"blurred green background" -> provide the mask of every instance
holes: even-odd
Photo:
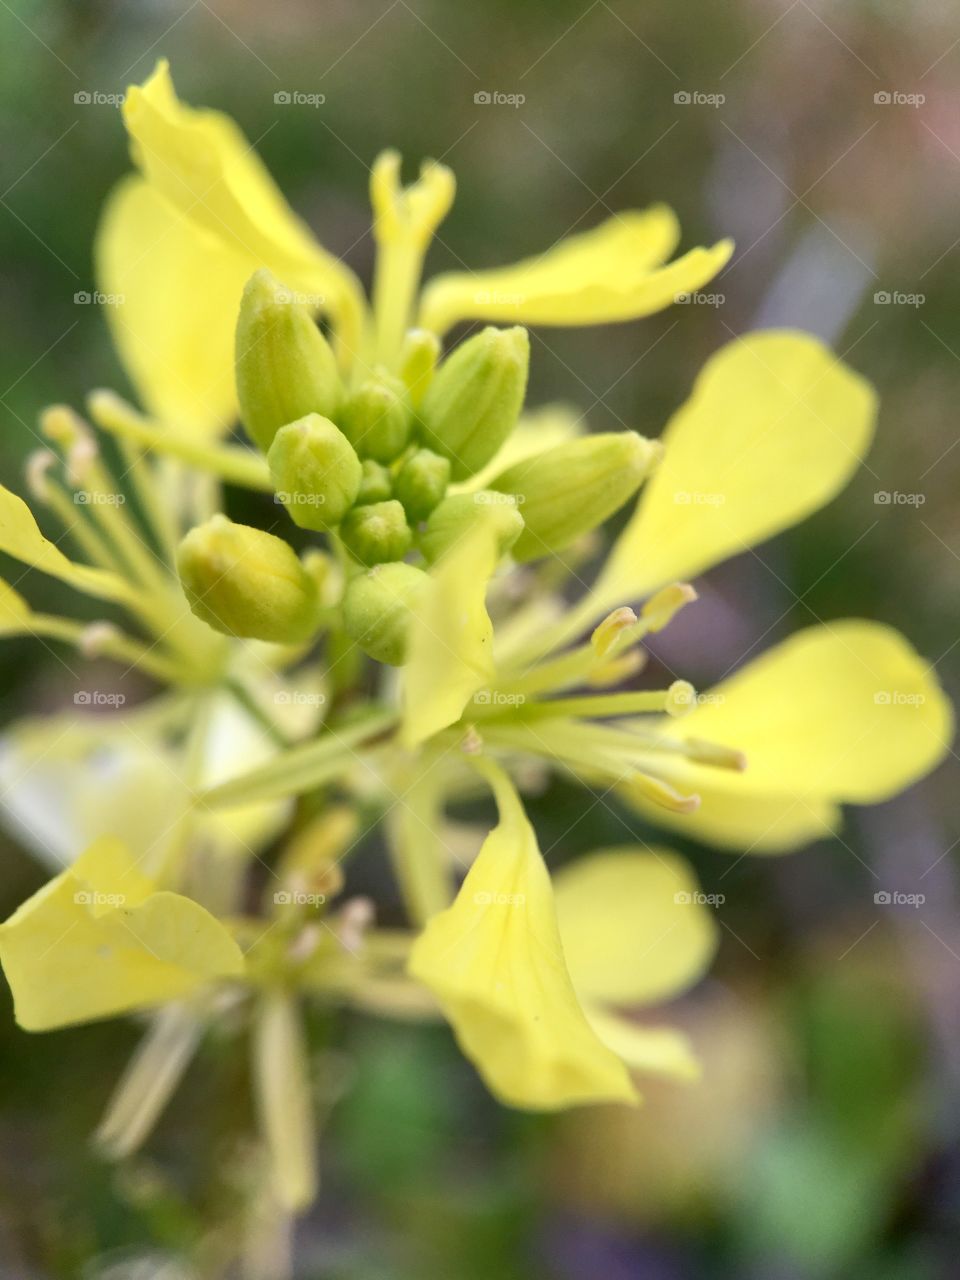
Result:
[[[73,300],[93,288],[91,245],[102,198],[129,164],[114,96],[169,56],[182,98],[233,113],[321,240],[369,279],[367,166],[382,147],[441,158],[457,172],[460,193],[428,268],[506,263],[619,210],[664,199],[680,213],[687,247],[733,234],[739,252],[712,287],[720,304],[678,306],[647,321],[600,330],[535,332],[530,401],[572,400],[600,430],[622,424],[656,435],[711,350],[754,325],[795,324],[818,332],[881,389],[881,432],[871,457],[842,499],[798,529],[708,575],[701,603],[664,636],[660,655],[701,685],[800,626],[857,613],[902,627],[956,691],[960,648],[957,386],[960,378],[960,27],[947,0],[904,6],[889,0],[686,0],[486,0],[471,5],[237,0],[0,0],[1,457],[3,481],[18,489],[40,407],[106,383],[125,390],[98,307]],[[313,1028],[338,1094],[324,1140],[324,1194],[297,1237],[298,1276],[339,1280],[678,1280],[705,1278],[924,1280],[955,1275],[960,1205],[960,932],[958,928],[956,756],[889,806],[851,813],[841,839],[783,859],[734,858],[688,845],[707,892],[722,893],[723,946],[713,975],[675,1010],[706,1061],[702,1087],[652,1087],[636,1115],[599,1108],[548,1120],[510,1113],[490,1101],[444,1029],[401,1028],[353,1019]],[[30,1038],[14,1028],[5,997],[0,1030],[0,1277],[186,1277],[177,1260],[230,1214],[223,1173],[242,1157],[228,1142],[246,1108],[244,1070],[230,1035],[206,1046],[141,1162],[119,1174],[98,1162],[86,1141],[136,1033],[123,1023]],[[38,646],[4,641],[0,669],[4,719],[69,702],[63,675]],[[5,916],[46,874],[5,837],[0,895]],[[533,806],[545,848],[566,826],[576,796],[557,784]],[[623,821],[596,810],[558,856],[623,839]],[[878,889],[925,895],[919,909],[874,904]],[[292,90],[326,97],[317,107],[274,101]],[[523,95],[519,106],[476,99],[483,94]],[[876,501],[883,492],[915,495],[911,503]]]

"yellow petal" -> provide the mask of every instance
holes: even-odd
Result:
[[[691,814],[674,814],[652,803],[627,783],[620,791],[629,802],[658,825],[667,827],[683,836],[740,853],[775,854],[787,852],[835,833],[842,824],[842,813],[835,803],[821,797],[786,794],[770,795],[749,790],[749,779],[740,774],[733,790],[725,790],[726,775],[709,778],[702,769],[695,784],[701,799],[700,807]]]
[[[98,230],[95,252],[99,287],[104,294],[116,300],[105,308],[115,345],[143,406],[157,419],[176,430],[210,436],[224,433],[238,417],[234,379],[234,338],[238,308],[244,284],[251,273],[250,259],[227,248],[223,241],[202,228],[142,179],[130,177],[119,184],[106,203]]]
[[[683,991],[703,975],[716,949],[718,931],[712,909],[698,900],[699,884],[688,862],[665,848],[654,848],[641,852],[635,845],[597,851],[566,866],[554,878],[556,908],[563,946],[571,978],[582,1001],[637,1005],[666,999]]]
[[[712,248],[696,248],[666,266],[662,265],[679,241],[679,226],[673,211],[661,204],[645,210],[620,213],[588,231],[566,238],[542,254],[500,269],[474,273],[448,273],[435,278],[424,291],[421,326],[441,333],[459,320],[474,318],[514,324],[579,325],[624,321],[649,315],[673,303],[678,295],[701,288],[724,266],[733,251],[732,241],[722,241]]]
[[[213,979],[239,976],[243,969],[243,955],[225,928],[199,904],[174,892],[156,892],[118,841],[105,840],[92,847],[77,862],[30,898],[0,928],[0,959],[13,992],[17,1022],[28,1031],[46,1030],[160,1004],[187,995]]]
[[[121,601],[127,596],[125,584],[118,576],[106,571],[75,564],[64,555],[55,544],[45,538],[26,503],[11,491],[0,485],[0,551],[49,575],[57,578],[80,590],[100,598]]]
[[[816,338],[799,332],[771,331],[752,334],[728,344],[711,358],[697,380],[691,397],[671,419],[662,438],[666,451],[659,468],[644,487],[635,514],[619,538],[594,591],[599,606],[646,594],[669,581],[685,581],[713,564],[749,548],[797,522],[829,501],[846,483],[870,446],[876,411],[876,397],[870,385],[841,362]]]
[[[493,629],[485,604],[486,590],[498,561],[498,537],[494,520],[481,515],[464,536],[443,555],[430,577],[431,583],[421,595],[411,622],[408,662],[405,669],[403,740],[410,747],[457,721],[472,695],[492,681],[494,673],[492,657]]]
[[[702,801],[699,811],[678,829],[751,852],[780,852],[829,831],[837,826],[836,802],[873,803],[886,800],[931,770],[948,752],[953,733],[953,712],[931,669],[896,630],[869,621],[845,620],[804,630],[745,667],[706,696],[688,716],[663,727],[671,733],[716,742],[743,751],[748,765],[742,773],[711,768],[660,755],[655,767],[676,784],[700,792]]]
[[[22,634],[30,629],[30,622],[32,611],[27,601],[4,580],[0,580],[0,635],[9,636]]]
[[[636,1023],[619,1014],[591,1005],[587,1010],[588,1021],[605,1044],[635,1071],[684,1082],[697,1081],[701,1075],[701,1066],[686,1036],[675,1028],[648,1025]]]
[[[162,59],[145,85],[129,88],[122,114],[130,136],[132,157],[150,184],[170,202],[235,253],[251,260],[251,270],[264,265],[291,287],[318,294],[318,304],[336,313],[348,305],[355,309],[360,289],[353,274],[316,242],[303,222],[292,212],[258,155],[231,117],[215,111],[193,109],[178,101],[166,61]]]
[[[504,774],[489,770],[500,814],[500,824],[489,834],[453,905],[430,921],[412,949],[408,971],[435,992],[464,1052],[473,1062],[492,1091],[508,1104],[535,1109],[554,1109],[587,1102],[636,1100],[625,1067],[592,1031],[579,1003],[566,968],[547,870],[518,797]]]

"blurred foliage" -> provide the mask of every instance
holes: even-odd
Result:
[[[956,388],[960,358],[960,277],[955,229],[960,152],[955,14],[946,3],[731,1],[484,0],[476,5],[229,0],[11,0],[0,7],[0,249],[2,468],[14,485],[42,405],[122,382],[98,308],[73,301],[93,286],[91,248],[102,198],[129,163],[115,106],[75,102],[77,93],[116,94],[168,55],[184,99],[231,111],[322,240],[368,276],[367,165],[383,146],[444,159],[458,174],[460,195],[429,267],[506,263],[618,209],[666,199],[679,211],[688,245],[733,233],[740,253],[716,285],[724,305],[678,307],[642,323],[588,332],[534,334],[531,400],[571,399],[600,430],[619,423],[656,435],[710,351],[758,321],[816,327],[880,387],[883,409],[879,444],[843,499],[794,532],[712,574],[696,619],[679,618],[659,653],[701,683],[798,626],[855,612],[903,627],[956,689],[959,623]],[[315,1029],[337,1089],[324,1142],[325,1193],[298,1235],[299,1275],[347,1280],[416,1280],[425,1275],[536,1280],[669,1280],[690,1277],[928,1280],[953,1274],[960,1196],[957,1024],[960,1019],[954,842],[960,839],[950,760],[938,775],[828,844],[787,860],[736,860],[688,846],[707,891],[724,893],[724,947],[714,976],[679,1009],[706,1060],[704,1084],[691,1090],[656,1088],[635,1116],[602,1109],[554,1119],[520,1116],[495,1107],[441,1029],[367,1024]],[[120,1174],[99,1163],[87,1143],[118,1068],[135,1042],[135,1027],[114,1025],[30,1038],[15,1030],[6,1006],[0,1024],[0,1276],[175,1277],[177,1256],[233,1223],[230,1183],[244,1163],[226,1136],[245,1124],[245,1070],[228,1035],[206,1046],[141,1162]],[[70,676],[49,650],[5,641],[0,681],[5,716],[53,708],[69,698]],[[598,805],[554,851],[557,861],[640,830],[624,812]],[[556,782],[532,806],[546,849],[570,828],[574,796]],[[5,913],[44,878],[8,838],[3,842]],[[914,891],[924,882],[928,908],[909,917],[874,907],[878,885]],[[274,105],[274,93],[291,88],[327,96],[321,108]],[[876,104],[879,90],[926,94],[921,108]],[[922,306],[876,305],[880,290],[924,294]],[[479,90],[526,95],[521,107],[476,104]],[[681,90],[726,95],[720,107],[675,103]],[[923,505],[876,504],[877,491],[922,493]],[[59,589],[38,582],[36,598],[50,604]],[[356,874],[383,878],[367,858]]]

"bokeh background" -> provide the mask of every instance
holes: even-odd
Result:
[[[616,211],[665,199],[681,214],[687,246],[733,234],[739,252],[711,289],[719,298],[611,329],[534,334],[531,402],[571,400],[602,430],[622,424],[656,435],[712,349],[755,325],[796,324],[821,333],[882,392],[881,430],[873,455],[842,498],[800,528],[708,575],[701,604],[670,627],[661,656],[702,686],[759,649],[809,623],[858,613],[903,628],[956,694],[960,669],[960,446],[960,22],[950,0],[685,0],[481,0],[379,0],[0,0],[0,465],[4,482],[18,489],[39,408],[103,384],[124,388],[99,307],[74,300],[93,289],[91,244],[103,196],[129,165],[114,96],[168,55],[183,99],[231,111],[322,240],[369,278],[367,166],[383,146],[442,159],[457,171],[460,197],[432,252],[429,268],[506,263]],[[926,1280],[955,1275],[960,1208],[960,932],[957,911],[957,759],[952,754],[937,773],[886,807],[850,813],[841,838],[784,859],[736,858],[687,845],[707,892],[721,894],[722,946],[714,973],[676,1009],[706,1061],[702,1087],[652,1087],[637,1114],[598,1108],[554,1119],[520,1116],[492,1103],[445,1031],[344,1020],[323,1074],[337,1096],[324,1134],[324,1194],[297,1237],[298,1276],[336,1280],[682,1280],[686,1278]],[[247,1107],[244,1069],[228,1036],[206,1046],[140,1162],[120,1172],[99,1163],[86,1141],[137,1032],[124,1022],[31,1038],[14,1028],[5,991],[0,997],[0,1276],[165,1279],[186,1275],[175,1260],[225,1218],[223,1181],[238,1153],[227,1141]],[[39,646],[4,641],[0,661],[2,719],[70,704],[70,683]],[[0,907],[6,916],[47,874],[3,836]],[[624,816],[596,810],[557,853],[622,841]],[[545,847],[567,827],[575,796],[556,784],[534,806]],[[924,895],[919,908],[878,905],[881,891]],[[326,97],[319,107],[275,101],[293,90]]]

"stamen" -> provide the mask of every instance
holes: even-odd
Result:
[[[697,591],[689,584],[683,583],[675,583],[663,588],[647,601],[640,612],[648,632],[655,633],[664,629],[672,620],[679,610],[698,599]]]
[[[683,794],[667,782],[642,772],[638,772],[629,778],[629,785],[642,796],[660,807],[676,813],[689,814],[699,809],[701,801],[699,794]]]
[[[641,672],[647,666],[648,656],[643,649],[635,648],[597,667],[587,674],[585,684],[594,687],[604,687],[620,684]]]
[[[687,715],[695,709],[697,704],[697,695],[694,686],[685,680],[678,680],[673,682],[669,688],[664,709],[672,717],[678,718]]]
[[[79,505],[74,502],[60,483],[49,474],[50,468],[59,461],[51,450],[37,450],[26,459],[25,478],[31,494],[35,499],[43,503],[56,515],[78,547],[94,564],[115,572],[121,569],[120,562],[90,522],[83,505]]]
[[[87,403],[92,418],[104,431],[150,452],[172,457],[218,476],[226,482],[242,487],[268,492],[272,491],[273,486],[265,460],[245,447],[213,444],[181,434],[156,424],[145,418],[116,394],[107,390],[97,390],[89,396]]]
[[[742,751],[699,738],[687,738],[685,742],[687,758],[700,763],[741,772],[747,769],[747,757]]]
[[[613,611],[596,627],[591,636],[591,644],[598,657],[606,657],[624,630],[633,626],[638,620],[636,613],[630,607],[624,606]]]

